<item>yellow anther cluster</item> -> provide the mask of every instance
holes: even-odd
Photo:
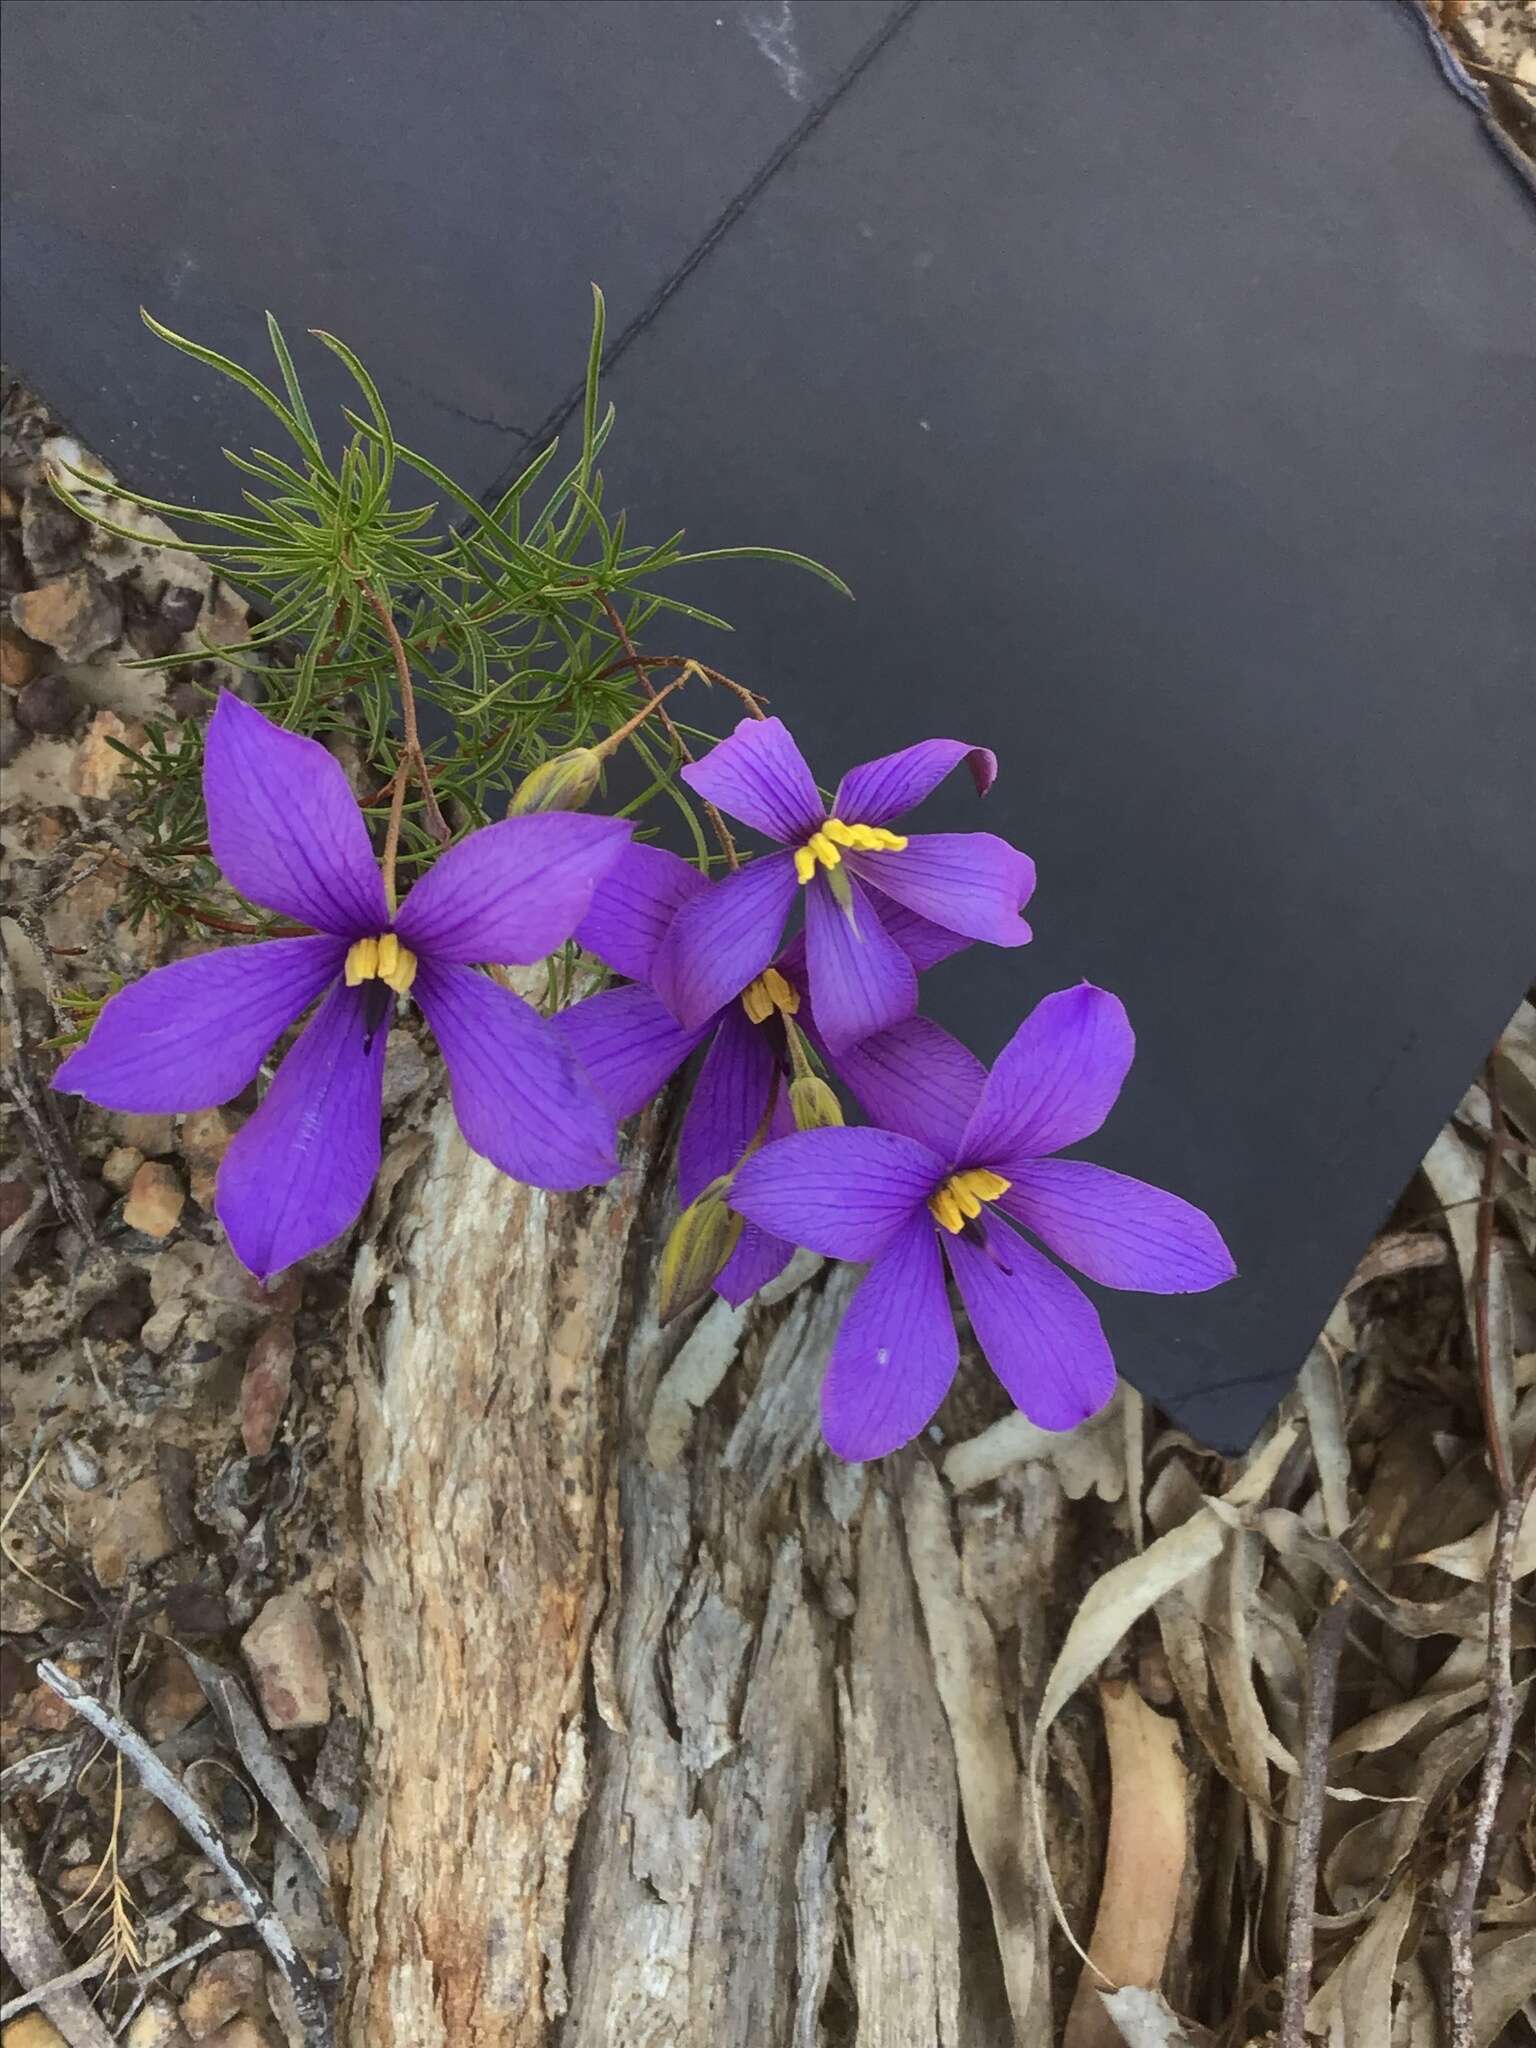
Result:
[[[741,1001],[748,1019],[755,1024],[765,1023],[777,1010],[788,1016],[796,1015],[800,1006],[800,994],[775,968],[769,967],[742,992]]]
[[[849,825],[836,818],[829,818],[795,853],[796,874],[800,885],[809,884],[819,866],[831,870],[841,863],[843,849],[859,851],[902,851],[908,844],[906,837],[881,828],[860,824]]]
[[[1010,1181],[988,1170],[975,1168],[952,1175],[927,1202],[936,1221],[950,1234],[959,1234],[967,1221],[980,1215],[982,1203],[994,1200],[1009,1189]]]
[[[416,976],[418,964],[416,956],[401,944],[393,931],[377,937],[364,938],[353,943],[346,956],[344,976],[347,987],[355,987],[374,979],[380,980],[397,993],[403,995],[408,992]]]

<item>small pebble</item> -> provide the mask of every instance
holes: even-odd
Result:
[[[101,1178],[106,1185],[120,1193],[127,1191],[145,1160],[145,1155],[136,1146],[123,1145],[112,1148],[101,1167]]]
[[[139,1167],[133,1178],[123,1212],[124,1221],[130,1228],[157,1239],[168,1237],[176,1227],[185,1205],[186,1194],[174,1168],[165,1163],[151,1162]]]
[[[270,1597],[242,1639],[241,1647],[255,1682],[264,1717],[271,1728],[320,1726],[330,1720],[331,1707],[327,1656],[311,1604],[301,1593],[289,1592]]]
[[[80,697],[67,677],[57,673],[38,676],[21,688],[16,697],[17,720],[34,734],[56,736],[68,731],[80,708]]]
[[[204,2041],[235,2017],[265,2004],[264,1968],[260,1957],[253,1949],[227,1950],[200,1966],[180,2007],[181,2024],[194,2042]]]

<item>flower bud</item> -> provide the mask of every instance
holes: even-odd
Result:
[[[681,1214],[662,1252],[660,1266],[658,1316],[663,1326],[704,1297],[734,1252],[743,1227],[743,1219],[727,1206],[728,1179],[720,1178],[710,1184]]]
[[[601,755],[593,748],[581,747],[543,762],[528,773],[517,788],[508,806],[508,816],[555,811],[581,810],[585,806],[599,786],[602,763]]]
[[[834,1091],[824,1079],[808,1073],[792,1081],[788,1092],[797,1130],[803,1131],[842,1126],[844,1122],[842,1108]]]

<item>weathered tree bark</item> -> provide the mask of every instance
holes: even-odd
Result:
[[[354,1272],[351,1314],[360,1570],[350,1612],[370,1717],[366,1808],[350,1862],[347,2048],[967,2048],[1049,2040],[1045,1907],[1027,1844],[1017,1728],[1037,1684],[1066,1523],[1059,1481],[1044,1466],[1020,1467],[981,1497],[956,1498],[924,1450],[867,1469],[842,1466],[818,1445],[817,1385],[850,1277],[803,1261],[748,1312],[715,1304],[682,1335],[656,1329],[649,1290],[666,1217],[657,1125],[640,1128],[621,1179],[593,1196],[549,1197],[513,1185],[466,1149],[443,1108],[390,1155]],[[1098,1846],[1067,1843],[1058,1875],[1070,1899]]]

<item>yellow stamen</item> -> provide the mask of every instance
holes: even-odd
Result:
[[[967,1221],[978,1216],[984,1203],[994,1200],[1009,1189],[1010,1181],[989,1170],[975,1167],[950,1176],[929,1200],[928,1205],[936,1221],[950,1234],[959,1234]]]
[[[344,965],[345,984],[352,988],[375,979],[381,980],[398,994],[405,995],[414,982],[418,968],[417,956],[400,943],[393,931],[380,936],[358,940],[349,948]]]
[[[776,1010],[788,1016],[796,1015],[800,1006],[800,994],[775,968],[769,967],[742,992],[741,1001],[749,1020],[755,1024],[766,1023]]]
[[[909,844],[905,837],[882,828],[861,824],[849,824],[837,818],[829,818],[794,854],[797,879],[801,886],[807,885],[814,877],[819,867],[830,872],[841,864],[843,849],[862,851],[902,851]]]
[[[377,938],[366,938],[357,941],[351,946],[346,957],[344,973],[347,986],[354,987],[377,977],[379,942]]]

